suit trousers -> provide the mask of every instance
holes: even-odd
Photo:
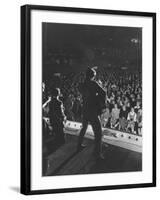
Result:
[[[87,118],[89,117],[83,116],[82,128],[79,135],[78,142],[78,147],[80,147],[83,141],[83,139],[87,129],[89,122],[91,125],[94,133],[95,139],[95,146],[94,151],[95,155],[99,156],[101,152],[101,144],[102,134],[102,130],[100,121],[99,116],[94,116]]]

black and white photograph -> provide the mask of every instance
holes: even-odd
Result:
[[[42,93],[43,103],[42,107],[43,117],[42,124],[43,122],[43,149],[42,153],[43,159],[43,176],[65,175],[99,173],[109,173],[137,171],[142,171],[143,124],[142,85],[142,28],[132,27],[102,26],[52,23],[42,23],[42,50],[43,54],[42,79]]]
[[[156,183],[156,59],[156,14],[147,12],[122,11],[48,6],[25,5],[21,7],[21,194],[36,194],[85,191],[147,187],[154,187]]]

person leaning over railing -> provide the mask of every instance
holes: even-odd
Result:
[[[111,122],[111,128],[115,128],[114,129],[118,127],[119,123],[119,119],[120,109],[118,109],[117,104],[115,104],[113,109],[112,110],[111,115],[111,119],[110,124]]]
[[[135,129],[135,124],[137,115],[136,114],[133,107],[132,107],[130,112],[128,113],[128,117],[127,118],[128,122],[127,131],[131,130],[131,133],[136,133],[134,129]]]
[[[120,116],[119,123],[119,130],[124,131],[126,131],[127,125],[127,117],[128,113],[127,112],[126,107],[127,106],[123,105],[120,111],[120,113],[119,118]]]

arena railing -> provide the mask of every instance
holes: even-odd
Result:
[[[141,153],[142,151],[142,136],[137,135],[132,133],[124,132],[117,130],[109,128],[102,128],[102,141],[104,144],[108,144],[118,146],[123,148]],[[79,135],[79,132],[82,126],[82,123],[78,122],[71,121],[67,121],[65,127],[65,132],[72,135]],[[94,134],[91,125],[88,125],[87,131],[86,132],[85,137],[92,139],[94,138]]]

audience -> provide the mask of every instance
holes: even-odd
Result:
[[[136,134],[141,135],[142,123],[142,81],[141,72],[137,71],[133,71],[131,72],[123,70],[116,71],[108,70],[104,68],[97,68],[97,74],[96,81],[105,89],[106,93],[106,107],[103,111],[101,118],[101,122],[103,127],[113,128],[121,131],[125,131]],[[62,100],[64,104],[65,110],[65,114],[68,120],[76,121],[81,123],[82,118],[81,109],[83,104],[82,99],[81,93],[79,91],[80,86],[83,82],[85,78],[85,72],[81,72],[79,73],[73,73],[62,75],[61,73],[60,80],[61,84],[60,88],[63,95]],[[52,84],[48,84],[47,91],[50,91],[49,85],[54,85]]]

